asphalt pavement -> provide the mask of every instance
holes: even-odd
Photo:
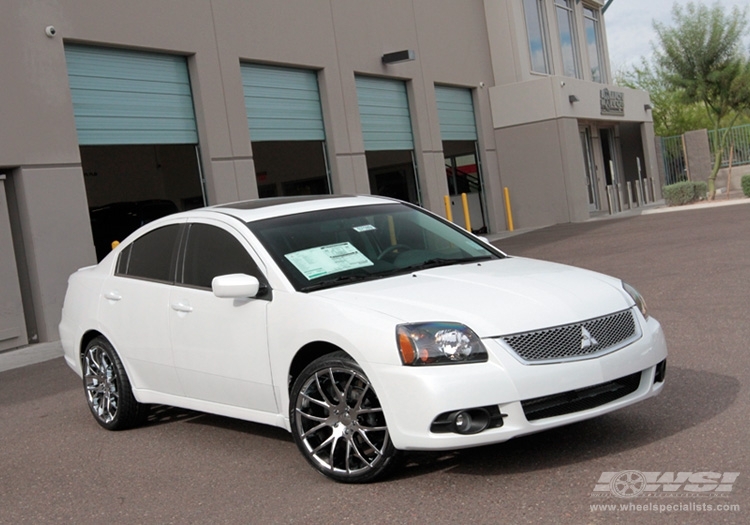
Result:
[[[750,523],[750,325],[750,198],[676,208],[653,207],[616,218],[561,225],[491,239],[509,254],[567,263],[622,277],[644,294],[651,313],[663,325],[670,351],[664,391],[660,396],[603,417],[490,446],[453,452],[410,454],[399,471],[383,482],[358,486],[337,485],[314,472],[297,451],[290,435],[281,429],[166,407],[155,410],[146,426],[125,432],[106,432],[96,424],[87,409],[80,380],[67,367],[53,343],[43,347],[0,353],[0,524],[39,523],[111,524],[222,523],[574,523]],[[634,496],[618,490],[617,480],[643,491]]]

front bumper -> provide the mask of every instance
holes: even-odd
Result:
[[[658,394],[663,387],[664,381],[655,381],[657,366],[667,358],[666,342],[660,325],[654,318],[645,321],[641,318],[642,338],[615,352],[595,358],[560,363],[527,365],[519,362],[495,339],[483,340],[491,358],[485,363],[419,367],[374,365],[370,373],[384,408],[392,441],[400,450],[447,450],[502,442],[515,437],[595,417],[638,402]],[[436,433],[429,430],[436,417],[447,412],[496,405],[504,416],[502,426],[467,435],[453,432]],[[610,401],[592,407],[592,403],[582,403],[567,409],[538,412],[528,417],[530,401],[550,397],[553,403],[557,394],[579,392],[584,397],[598,391],[597,385],[608,385],[632,375],[628,393]]]

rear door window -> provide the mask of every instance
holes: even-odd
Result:
[[[121,276],[151,280],[160,282],[173,283],[177,244],[179,239],[180,225],[169,225],[149,232],[137,239],[120,253],[115,274]]]

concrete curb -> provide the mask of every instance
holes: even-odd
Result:
[[[586,222],[592,221],[613,220],[626,218],[643,215],[689,211],[702,209],[745,204],[750,203],[750,198],[745,197],[741,194],[737,197],[732,197],[728,199],[723,194],[718,196],[714,201],[704,201],[681,206],[667,206],[663,200],[639,208],[635,208],[615,214],[603,214],[589,218]],[[551,224],[549,225],[516,230],[512,232],[505,231],[485,236],[491,243],[500,240],[544,228],[550,227],[555,225]]]
[[[737,205],[750,203],[750,198],[743,197],[739,198],[732,198],[728,199],[724,196],[718,196],[714,201],[704,201],[692,204],[681,206],[674,206],[670,207],[664,206],[651,209],[644,209],[642,213],[644,215],[648,214],[665,213],[696,210],[701,209]]]
[[[36,344],[5,352],[0,353],[0,372],[2,372],[43,362],[63,356],[63,350],[60,341]]]

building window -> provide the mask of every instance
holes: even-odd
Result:
[[[563,75],[570,77],[580,78],[580,73],[578,63],[578,55],[576,43],[573,7],[570,0],[555,0],[555,6],[557,17],[558,27],[563,63]]]
[[[603,83],[605,80],[602,57],[603,57],[602,49],[601,28],[599,20],[599,11],[588,7],[583,7],[584,17],[584,24],[586,39],[587,52],[593,81]]]
[[[546,25],[544,15],[543,0],[523,0],[525,18],[531,59],[531,71],[539,73],[548,74],[550,73],[545,29]]]

